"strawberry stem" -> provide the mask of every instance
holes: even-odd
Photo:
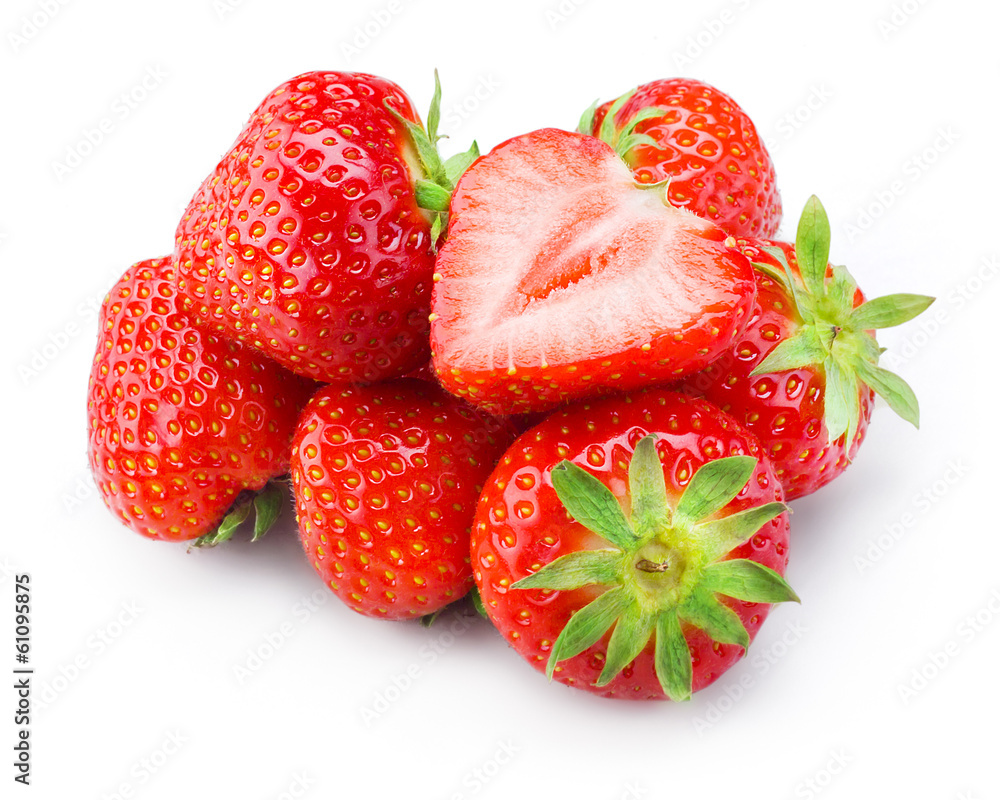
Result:
[[[440,237],[446,234],[450,199],[460,177],[479,155],[478,144],[474,141],[468,150],[443,161],[436,145],[444,137],[438,134],[442,90],[438,72],[434,70],[435,88],[427,118],[427,128],[405,118],[386,101],[385,107],[407,131],[416,153],[423,176],[414,179],[414,188],[417,206],[431,213],[432,248],[436,249]]]
[[[783,503],[770,503],[719,518],[718,514],[740,493],[752,475],[758,461],[750,456],[733,456],[709,462],[697,471],[674,507],[667,497],[663,468],[656,450],[656,435],[648,435],[637,444],[629,469],[632,514],[626,516],[617,498],[596,476],[565,460],[552,469],[551,481],[568,514],[609,543],[608,549],[576,551],[560,557],[513,584],[512,589],[570,590],[593,584],[608,586],[606,591],[574,614],[555,641],[545,670],[551,679],[558,663],[585,651],[611,630],[605,665],[595,685],[607,685],[644,649],[651,637],[656,637],[656,672],[665,695],[677,701],[691,695],[691,658],[679,621],[701,629],[718,642],[747,647],[750,636],[737,614],[718,598],[724,596],[755,602],[798,601],[798,597],[779,574],[753,561],[726,559],[731,551],[751,538],[765,524],[787,510]]]

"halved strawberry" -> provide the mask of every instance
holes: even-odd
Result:
[[[434,368],[441,383],[451,391],[497,414],[544,410],[568,399],[671,380],[702,368],[729,347],[743,329],[755,295],[752,267],[720,227],[668,204],[664,185],[641,186],[611,147],[595,138],[546,128],[510,140],[475,162],[460,180],[451,201],[449,236],[436,264],[431,331]]]

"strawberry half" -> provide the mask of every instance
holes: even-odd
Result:
[[[251,511],[250,496],[265,488],[270,480],[288,471],[291,439],[298,413],[314,389],[312,382],[300,379],[254,351],[194,325],[189,317],[177,308],[173,262],[169,258],[140,262],[125,273],[105,298],[100,315],[101,332],[91,371],[88,402],[89,459],[97,486],[108,508],[133,530],[154,540],[181,541],[207,537],[202,543],[213,544],[228,538]],[[257,496],[255,537],[259,537],[276,517],[283,492],[276,488]]]
[[[478,153],[475,148],[442,164],[435,149],[440,97],[439,85],[425,132],[407,95],[394,83],[371,75],[341,72],[319,72],[302,75],[277,87],[257,108],[230,151],[202,185],[184,215],[176,233],[177,285],[185,310],[223,334],[256,347],[295,372],[326,382],[370,382],[401,375],[428,359],[427,333],[435,239],[443,229],[444,214],[421,209],[422,202],[440,207],[461,171]]]
[[[839,476],[854,458],[867,430],[875,394],[881,395],[895,412],[916,426],[919,420],[918,402],[911,388],[898,376],[877,365],[881,354],[873,329],[897,326],[917,316],[933,302],[933,297],[900,293],[867,301],[846,267],[828,264],[830,230],[826,212],[814,196],[807,203],[799,223],[795,245],[765,240],[740,240],[739,245],[757,269],[758,294],[752,317],[738,344],[702,372],[686,379],[679,388],[690,394],[704,396],[738,419],[761,439],[790,500],[809,494]]]
[[[451,200],[449,234],[436,265],[431,332],[434,368],[440,382],[451,391],[497,414],[544,410],[569,399],[667,381],[700,369],[729,347],[744,327],[756,293],[752,267],[719,227],[667,203],[664,186],[640,186],[612,148],[595,138],[549,128],[511,139],[474,163],[460,180]]]
[[[642,184],[670,180],[668,195],[671,203],[711,220],[735,236],[774,236],[783,214],[772,159],[750,118],[733,99],[709,84],[689,79],[679,78],[649,82],[613,101],[594,106],[581,117],[579,132],[595,135],[613,146]]]

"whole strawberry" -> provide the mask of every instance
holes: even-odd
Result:
[[[663,390],[652,390],[563,409],[515,441],[487,482],[478,507],[471,543],[476,582],[487,614],[511,646],[533,666],[565,684],[613,698],[682,700],[714,681],[742,656],[774,602],[798,599],[782,577],[787,561],[788,526],[781,486],[755,437],[710,403]]]
[[[615,147],[640,182],[655,184],[669,179],[668,197],[672,203],[713,221],[734,236],[774,236],[783,213],[772,160],[751,119],[732,98],[704,82],[677,78],[647,83],[613,101],[592,107],[580,121],[580,132],[597,136]]]
[[[471,407],[423,379],[402,379],[367,387],[324,387],[312,398],[299,423],[292,450],[292,476],[301,536],[306,555],[327,586],[353,610],[372,617],[402,619],[425,616],[464,596],[473,585],[469,557],[469,531],[482,484],[513,437],[505,424]]]
[[[591,137],[548,128],[513,138],[476,161],[462,177],[451,199],[449,236],[437,259],[431,329],[434,369],[443,387],[496,415],[549,410],[567,400],[670,381],[699,370],[731,347],[746,323],[755,293],[753,269],[720,227],[667,203],[663,186],[642,186],[607,144]]]
[[[151,539],[182,541],[207,536],[210,544],[227,537],[250,512],[249,496],[264,488],[270,480],[288,471],[291,438],[299,411],[313,387],[257,353],[196,326],[176,305],[173,262],[169,258],[140,262],[125,273],[105,298],[100,315],[101,330],[90,376],[88,401],[89,461],[104,503],[130,528]],[[259,536],[274,519],[281,492],[273,491],[257,502],[258,515],[255,535]]]
[[[756,305],[747,328],[733,348],[698,374],[687,378],[680,387],[689,394],[702,395],[739,420],[759,437],[790,500],[812,493],[843,472],[855,456],[867,430],[875,394],[881,395],[895,412],[916,426],[919,418],[917,398],[903,379],[877,365],[881,352],[873,330],[902,324],[925,310],[934,298],[908,294],[891,295],[867,301],[845,267],[829,265],[830,228],[825,211],[815,196],[807,204],[799,224],[796,244],[758,240],[740,240],[739,246],[756,267],[758,288]]]
[[[420,204],[442,206],[458,174],[477,154],[474,149],[442,165],[435,148],[440,93],[436,93],[426,132],[408,98],[396,84],[369,74],[315,71],[279,85],[254,112],[233,147],[199,189],[183,217],[176,234],[177,286],[185,309],[216,330],[264,352],[293,371],[326,382],[370,382],[404,374],[428,359],[428,323],[435,240],[443,228],[444,214],[422,210]]]

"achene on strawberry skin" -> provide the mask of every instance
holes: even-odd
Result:
[[[105,297],[100,316],[100,334],[90,376],[88,403],[89,460],[99,492],[108,508],[131,529],[149,538],[168,541],[187,541],[214,534],[213,544],[231,535],[233,527],[248,516],[249,502],[243,503],[227,518],[234,504],[288,471],[291,440],[299,412],[316,385],[289,372],[254,351],[197,326],[177,307],[172,259],[142,261],[128,270]],[[259,510],[255,535],[260,536],[275,516],[281,492],[269,492]],[[221,531],[217,530],[228,519],[232,526]]]

